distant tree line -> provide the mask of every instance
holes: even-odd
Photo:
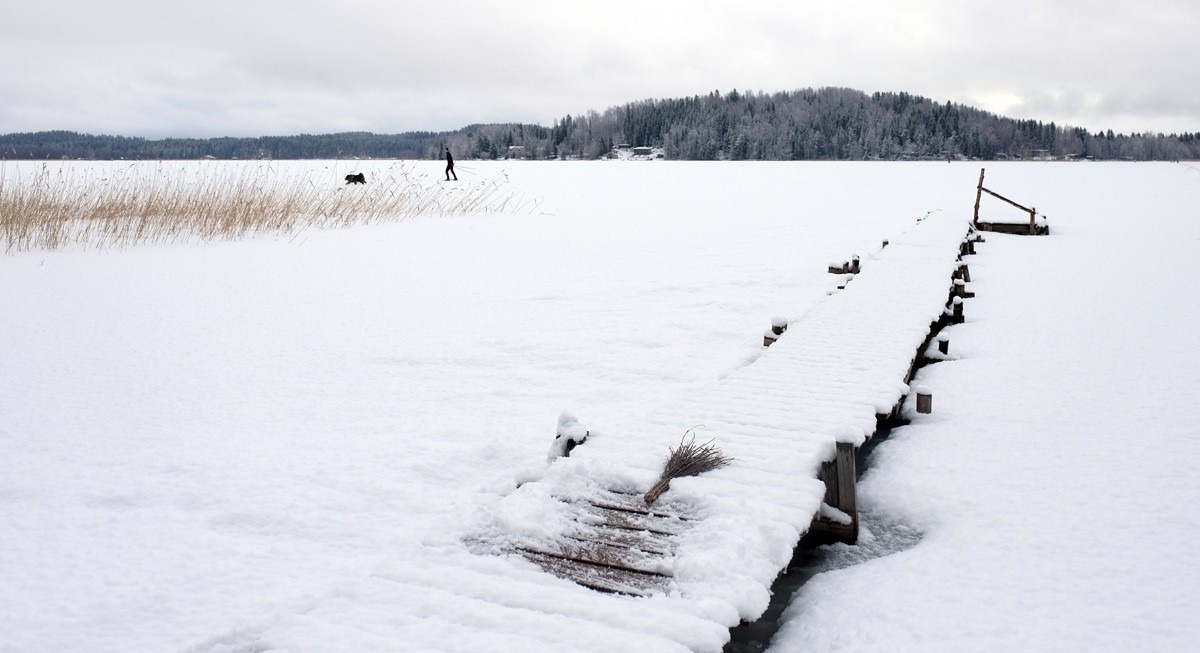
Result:
[[[316,159],[359,158],[428,158],[437,152],[438,136],[430,132],[414,132],[387,135],[358,132],[316,135],[275,136],[271,137],[170,138],[154,140],[134,137],[83,134],[69,131],[0,134],[0,158],[15,159],[94,159],[99,160],[122,159],[136,160],[157,159],[165,160],[213,158],[218,159]]]
[[[939,102],[906,93],[866,93],[839,87],[770,93],[713,92],[684,98],[643,100],[579,116],[565,116],[550,126],[510,123],[472,125],[453,132],[409,132],[400,134],[348,133],[247,138],[163,139],[92,135],[60,131],[0,135],[0,159],[234,159],[439,158],[447,145],[460,158],[599,159],[622,145],[661,148],[667,158],[683,160],[847,160],[1087,158],[1105,160],[1171,160],[1200,158],[1200,133],[1170,134],[1097,132],[1033,120],[1015,120],[963,105]]]

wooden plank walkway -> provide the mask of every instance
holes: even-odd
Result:
[[[478,651],[480,641],[493,651],[721,651],[732,626],[758,618],[768,606],[771,584],[790,561],[794,547],[815,522],[842,526],[840,536],[853,538],[852,505],[851,469],[837,465],[872,436],[881,417],[892,413],[909,392],[908,379],[917,360],[929,351],[931,330],[961,307],[962,284],[953,284],[970,220],[934,215],[916,224],[880,250],[861,257],[859,274],[831,276],[831,292],[793,320],[756,361],[653,412],[628,431],[596,434],[534,479],[501,496],[479,496],[468,534],[429,534],[422,542],[399,551],[366,578],[307,610],[274,623],[253,638],[255,649],[306,650],[307,641],[375,642],[374,650]],[[668,452],[694,426],[698,441],[712,440],[734,463],[701,476],[676,479],[656,503],[647,507],[641,496],[657,479]]]
[[[968,221],[928,217],[863,261],[859,274],[841,277],[845,288],[829,295],[807,315],[791,323],[758,360],[715,384],[653,414],[638,431],[597,438],[575,449],[571,457],[557,460],[543,479],[523,486],[505,500],[520,502],[537,493],[547,502],[543,512],[555,516],[554,537],[541,538],[492,532],[481,550],[519,555],[552,574],[592,589],[636,596],[669,595],[679,601],[726,601],[738,607],[738,619],[754,619],[744,604],[765,605],[772,580],[787,565],[796,542],[816,523],[838,538],[854,539],[857,529],[853,492],[853,451],[875,432],[879,420],[894,412],[908,393],[908,379],[936,327],[962,307],[963,283],[956,284],[962,254],[970,252]],[[658,504],[648,507],[640,497],[661,469],[644,466],[644,460],[660,463],[685,430],[702,424],[701,440],[713,439],[736,463],[703,476],[676,480]]]

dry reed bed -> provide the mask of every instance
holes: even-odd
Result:
[[[0,163],[0,239],[6,251],[57,249],[70,245],[117,248],[146,243],[227,240],[259,234],[293,233],[309,228],[328,228],[398,220],[421,215],[445,215],[533,210],[532,202],[521,201],[505,190],[506,176],[470,184],[443,185],[425,175],[417,175],[403,162],[370,176],[368,185],[345,185],[327,170],[310,168],[289,171],[276,164],[264,162],[213,162],[170,164],[138,161],[101,170],[85,167],[43,164],[31,174],[25,174],[15,165]]]

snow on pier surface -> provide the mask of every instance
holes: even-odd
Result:
[[[649,416],[641,428],[595,436],[497,502],[482,531],[462,549],[450,545],[389,567],[352,592],[366,592],[383,605],[415,592],[431,596],[426,619],[415,615],[378,614],[379,606],[345,612],[335,606],[321,606],[285,629],[295,647],[314,634],[306,628],[375,630],[417,645],[452,651],[460,646],[446,631],[464,632],[463,649],[482,638],[503,649],[717,651],[728,638],[727,630],[741,620],[756,618],[766,607],[771,582],[790,560],[793,548],[820,508],[826,486],[815,478],[821,463],[832,458],[838,439],[859,444],[875,429],[876,415],[889,412],[907,390],[903,380],[931,325],[943,313],[959,247],[968,229],[965,219],[935,216],[920,221],[863,262],[863,270],[841,291],[832,293],[791,324],[783,338],[751,364]],[[640,598],[598,593],[544,572],[513,550],[562,552],[564,545],[578,547],[603,520],[591,502],[616,503],[620,493],[644,492],[656,479],[668,448],[691,428],[737,460],[727,467],[698,477],[676,479],[662,501],[668,531],[643,534],[641,569],[668,577]]]
[[[863,262],[862,272],[789,325],[785,334],[754,363],[648,417],[642,427],[605,435],[578,447],[570,458],[559,458],[540,480],[528,482],[500,502],[495,527],[483,538],[535,550],[573,535],[586,540],[588,502],[609,491],[644,492],[660,472],[666,449],[691,429],[736,460],[727,467],[701,476],[676,479],[664,499],[677,503],[666,511],[685,514],[671,554],[651,557],[640,569],[668,574],[668,600],[650,601],[645,610],[664,611],[653,623],[677,622],[676,614],[701,615],[715,622],[702,629],[687,627],[684,639],[669,633],[656,634],[693,650],[718,650],[725,641],[721,630],[759,616],[769,600],[769,585],[790,560],[792,550],[820,508],[826,486],[815,478],[822,462],[832,459],[837,440],[860,444],[875,430],[877,415],[889,413],[907,391],[904,379],[933,322],[942,315],[968,222],[956,217],[936,216],[923,219]]]
[[[534,476],[492,506],[481,531],[467,543],[407,551],[342,596],[287,619],[256,638],[289,651],[315,639],[358,641],[367,633],[420,650],[469,650],[485,640],[497,650],[654,651],[719,651],[728,638],[728,628],[765,610],[771,582],[790,560],[794,546],[820,508],[826,487],[815,476],[822,462],[831,459],[838,439],[860,443],[875,428],[876,414],[889,412],[907,390],[903,379],[932,322],[942,315],[966,220],[934,216],[917,223],[863,263],[863,270],[843,290],[830,294],[789,325],[787,332],[755,362],[651,415],[639,429],[596,435]],[[668,448],[693,427],[737,460],[727,467],[701,476],[675,480],[662,501],[664,511],[686,517],[668,521],[670,533],[647,534],[641,549],[659,542],[665,554],[649,551],[644,569],[670,577],[642,598],[596,592],[544,572],[512,548],[543,551],[582,540],[602,520],[585,500],[617,502],[612,492],[644,492],[656,479]],[[420,595],[422,606],[414,612],[411,597]]]

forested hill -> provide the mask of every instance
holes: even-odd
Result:
[[[454,132],[411,132],[399,134],[348,133],[245,138],[163,139],[91,135],[60,131],[0,135],[0,159],[231,159],[438,158],[447,145],[460,158],[600,158],[622,145],[661,148],[667,158],[686,160],[887,160],[963,158],[982,159],[1078,158],[1136,160],[1200,159],[1200,133],[1138,134],[1091,133],[1084,129],[1031,120],[1015,120],[963,105],[944,103],[905,93],[866,93],[841,87],[770,93],[715,92],[685,98],[644,100],[578,116],[565,116],[549,127],[529,124],[473,125]]]

